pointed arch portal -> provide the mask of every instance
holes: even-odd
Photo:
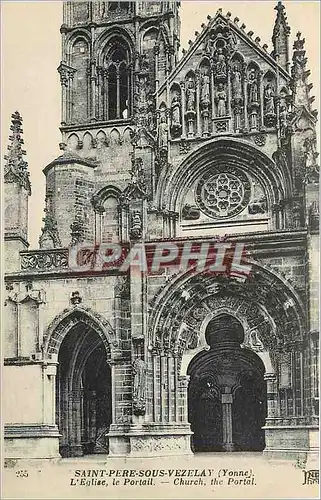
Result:
[[[265,423],[267,403],[266,384],[264,377],[265,368],[260,358],[253,352],[240,346],[244,339],[244,330],[240,322],[233,316],[226,314],[221,314],[210,321],[206,329],[206,339],[210,349],[195,356],[189,365],[188,372],[190,379],[188,394],[189,420],[193,432],[192,441],[192,449],[196,452],[227,451],[262,451],[265,446],[264,432],[263,427]]]
[[[59,348],[56,384],[56,421],[61,435],[59,451],[63,457],[78,456],[95,453],[108,453],[108,441],[107,435],[112,419],[112,399],[111,370],[107,360],[107,354],[105,346],[101,337],[92,326],[79,321],[66,334]]]

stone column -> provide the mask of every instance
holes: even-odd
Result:
[[[75,456],[82,456],[83,452],[81,444],[81,412],[83,397],[83,392],[80,388],[72,391],[70,395],[71,401],[71,411],[70,415],[71,425],[70,447],[71,453]]]
[[[212,63],[211,68],[211,100],[212,118],[212,122],[214,121],[215,117],[215,92],[214,73],[214,66]],[[214,126],[212,126],[212,133],[215,129]]]
[[[197,122],[196,131],[196,136],[200,136],[201,134],[201,119],[200,100],[200,72],[198,71],[196,71],[196,107],[197,119],[196,117]]]
[[[248,119],[248,102],[247,83],[248,83],[247,79],[247,75],[245,71],[244,70],[243,77],[243,84],[244,104],[244,129],[247,130],[248,130],[249,126]]]
[[[185,138],[186,136],[186,131],[185,114],[185,110],[186,106],[185,99],[185,82],[181,82],[180,84],[181,88],[182,110],[182,136],[180,137]]]
[[[263,71],[260,71],[259,76],[259,80],[258,84],[259,90],[260,97],[259,95],[260,103],[260,111],[261,125],[261,129],[263,129],[265,128],[264,123],[264,96],[263,77]]]
[[[188,420],[188,387],[190,378],[189,374],[184,376],[180,376],[178,379],[178,386],[180,390],[181,395],[182,415],[182,422],[187,424]]]
[[[234,447],[233,441],[232,420],[232,412],[233,394],[225,392],[221,396],[222,407],[223,433],[223,449],[228,452],[233,451]]]
[[[267,418],[273,418],[277,417],[278,409],[277,394],[277,390],[276,377],[274,373],[267,373],[263,376],[266,381],[267,385]]]

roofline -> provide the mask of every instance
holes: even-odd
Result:
[[[289,80],[291,79],[291,75],[285,71],[269,53],[265,52],[261,46],[257,44],[238,26],[234,23],[224,17],[221,13],[217,13],[214,18],[210,20],[208,24],[195,40],[192,45],[188,50],[183,57],[178,63],[175,68],[168,76],[161,85],[155,95],[158,95],[162,92],[172,77],[178,73],[184,65],[187,59],[192,56],[199,46],[199,44],[205,37],[207,32],[210,28],[212,23],[219,17],[225,21],[227,25],[230,25],[243,40],[251,44],[252,48],[257,52],[264,58],[274,66],[274,68],[279,70],[285,78]]]

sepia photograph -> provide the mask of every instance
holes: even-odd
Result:
[[[1,347],[2,499],[106,498],[111,499],[274,499],[319,498],[319,289],[320,285],[319,210],[320,4],[316,1],[198,1],[184,0],[84,1],[3,1],[1,5],[2,284]]]

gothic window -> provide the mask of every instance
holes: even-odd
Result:
[[[109,2],[108,10],[111,12],[116,11],[124,11],[128,12],[129,11],[131,6],[131,2],[123,1],[118,1],[114,0]]]
[[[105,200],[104,205],[104,212],[102,215],[101,238],[101,242],[104,243],[118,241],[118,203],[117,199],[113,197],[110,197]]]
[[[112,186],[107,186],[101,190],[93,197],[92,201],[95,214],[95,241],[99,243],[118,242],[120,237],[120,226],[119,203],[119,198],[120,190]]]
[[[120,40],[115,40],[106,56],[105,63],[106,71],[105,92],[107,100],[105,107],[105,119],[109,120],[120,119],[125,119],[129,117],[130,113],[130,86],[131,76],[130,69],[129,52]]]
[[[196,188],[196,200],[199,207],[204,213],[211,217],[217,218],[232,217],[243,211],[248,204],[250,199],[251,189],[249,180],[243,172],[239,171],[231,172],[223,168],[221,171],[214,174],[209,172],[201,178]]]

